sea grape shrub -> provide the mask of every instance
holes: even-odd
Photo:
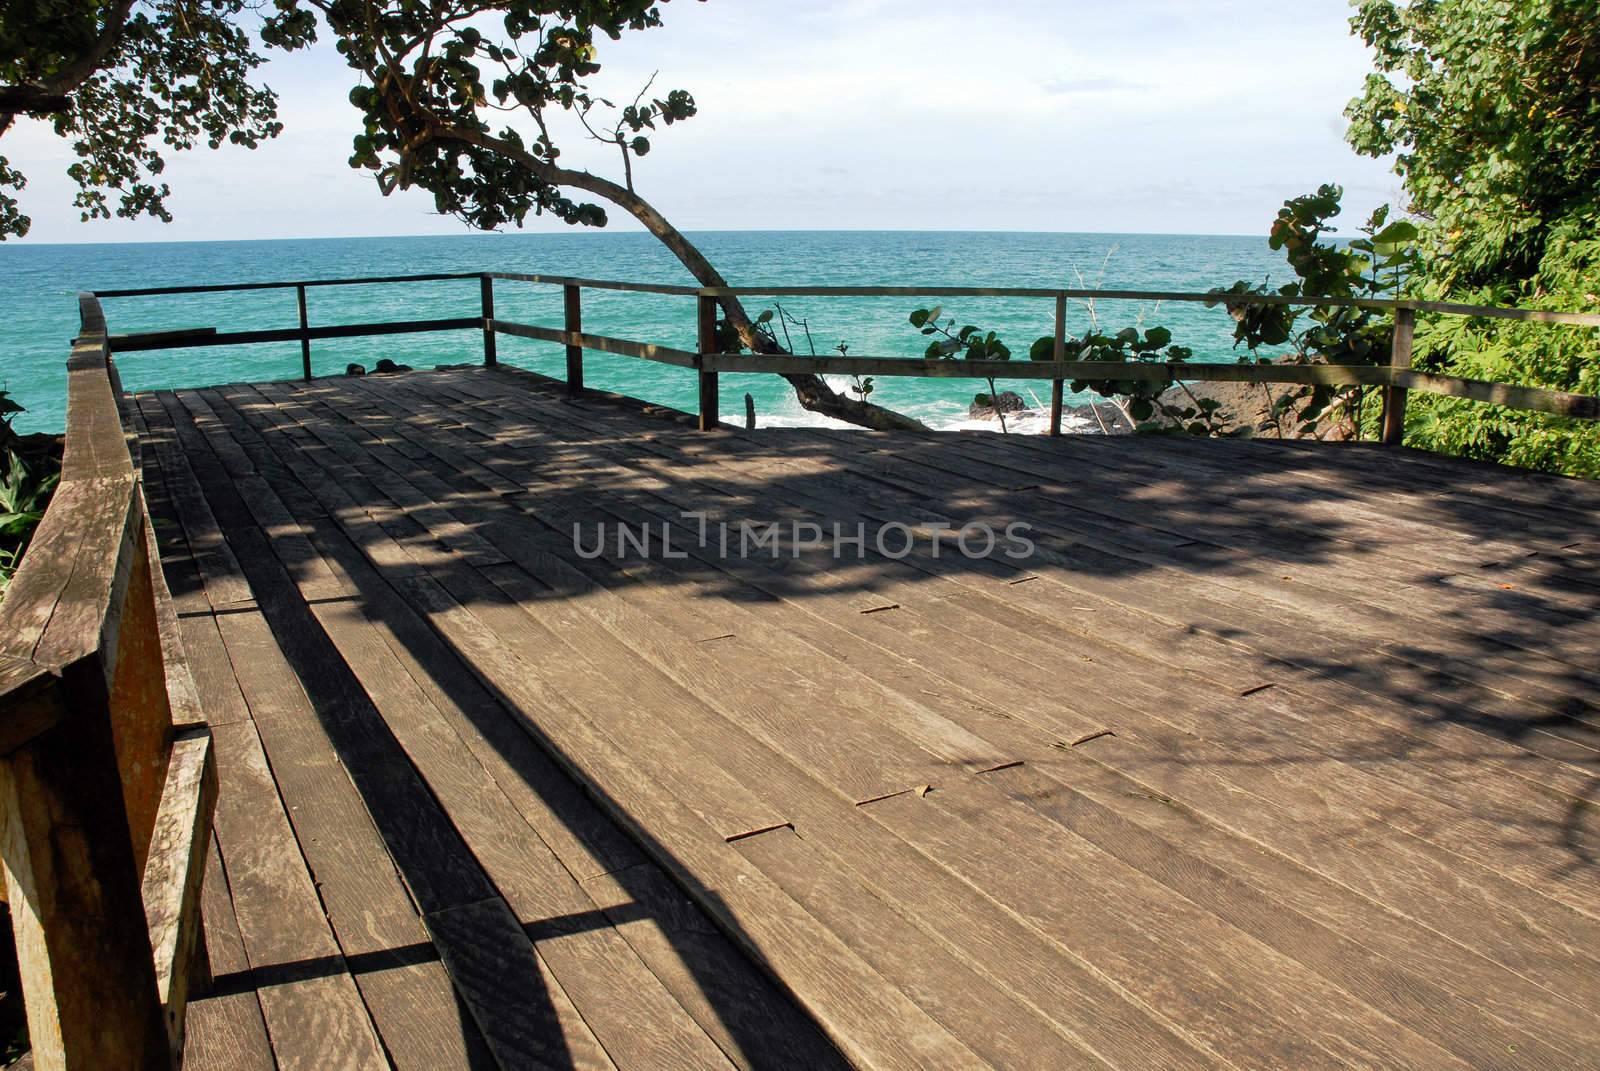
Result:
[[[59,457],[52,453],[42,457],[29,458],[22,437],[13,429],[12,420],[25,409],[9,397],[8,391],[0,390],[0,597],[4,592],[28,546],[59,481]]]
[[[1170,330],[1159,325],[1141,331],[1131,326],[1110,335],[1094,332],[1065,340],[1065,359],[1069,361],[1116,363],[1158,362],[1169,367],[1163,378],[1075,379],[1070,385],[1073,392],[1091,391],[1109,399],[1121,399],[1129,417],[1136,422],[1136,430],[1151,433],[1182,433],[1211,436],[1224,433],[1229,417],[1215,399],[1193,399],[1195,405],[1179,407],[1164,401],[1164,395],[1175,379],[1169,366],[1180,365],[1194,356],[1191,347],[1173,344]],[[1053,359],[1054,337],[1042,336],[1030,347],[1030,359],[1047,361]]]
[[[924,355],[929,360],[959,359],[977,361],[1010,361],[1011,351],[993,330],[985,332],[975,325],[967,324],[956,330],[954,318],[940,322],[942,307],[915,309],[909,316],[909,323],[923,335],[931,338]],[[986,408],[986,399],[998,397],[994,377],[988,376],[989,393],[975,395],[973,404]],[[1003,433],[1008,431],[1004,411],[996,404],[994,408]]]
[[[1298,279],[1275,289],[1241,280],[1226,288],[1213,288],[1208,306],[1223,305],[1235,321],[1235,348],[1242,344],[1256,360],[1292,364],[1376,365],[1386,362],[1392,346],[1393,319],[1381,310],[1350,305],[1314,306],[1257,303],[1239,299],[1258,296],[1327,297],[1346,301],[1397,297],[1418,263],[1416,226],[1407,220],[1388,221],[1389,206],[1379,207],[1361,229],[1363,237],[1343,244],[1322,239],[1336,230],[1328,221],[1341,212],[1342,188],[1335,184],[1324,184],[1316,192],[1285,201],[1269,232],[1269,247],[1282,252]],[[1279,387],[1269,410],[1274,419],[1300,433],[1312,432],[1331,420],[1342,423],[1346,434],[1359,434],[1364,388],[1317,384]],[[1288,352],[1277,356],[1256,356],[1260,349],[1288,345]]]
[[[1092,391],[1123,406],[1140,431],[1205,435],[1222,434],[1230,419],[1215,399],[1193,399],[1195,405],[1179,407],[1162,400],[1164,393],[1174,381],[1169,366],[1165,375],[1155,377],[1132,375],[1117,378],[1077,379],[1070,386],[1074,392]],[[1180,364],[1194,356],[1191,348],[1173,343],[1170,329],[1158,325],[1142,331],[1132,326],[1110,335],[1094,331],[1064,341],[1065,360],[1112,363],[1156,362],[1166,366]],[[954,318],[940,322],[941,307],[913,310],[909,323],[932,338],[924,354],[929,359],[1010,360],[1011,350],[996,334],[969,323],[956,330]],[[1039,337],[1029,348],[1028,359],[1035,361],[1053,361],[1055,340],[1052,334]],[[999,394],[991,377],[989,394],[979,394],[974,401],[983,406]]]

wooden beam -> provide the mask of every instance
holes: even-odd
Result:
[[[114,289],[95,291],[94,296],[101,299],[146,296],[210,293],[305,287],[346,286],[476,279],[484,273],[471,272],[467,273],[428,273],[422,274],[280,281]]]
[[[1119,362],[987,361],[952,359],[738,355],[707,355],[703,366],[719,372],[750,372],[901,376],[929,378],[1083,379],[1136,380],[1149,382],[1206,381],[1324,383],[1333,385],[1388,384],[1391,374],[1386,367],[1364,366],[1214,363]]]
[[[1403,439],[1406,407],[1406,387],[1397,385],[1384,387],[1381,423],[1381,442],[1387,445],[1400,445]],[[1397,309],[1395,315],[1390,362],[1390,368],[1403,370],[1411,367],[1415,319],[1415,311],[1408,309]]]
[[[310,328],[308,318],[306,288],[302,285],[296,287],[300,342],[302,358],[302,379],[309,383],[313,377],[312,369]]]
[[[584,288],[683,296],[698,296],[701,291],[698,287],[666,284],[640,283],[611,280],[600,280],[576,277],[506,272],[493,272],[489,274],[498,279],[559,286],[576,285]]]
[[[142,872],[166,779],[172,720],[166,681],[166,663],[155,605],[155,591],[151,571],[152,559],[144,543],[148,526],[142,513],[142,496],[135,496],[141,511],[133,526],[134,548],[120,598],[113,599],[106,611],[108,620],[101,633],[111,638],[100,656],[111,665],[111,688],[103,715],[109,717],[129,825],[128,836],[133,849],[136,868]]]
[[[142,890],[150,946],[153,951],[157,995],[164,1010],[170,1047],[175,1059],[182,1054],[186,1007],[190,993],[207,989],[210,979],[205,955],[200,900],[218,784],[209,728],[193,729],[173,741],[167,775],[143,873]]]
[[[208,337],[216,334],[218,329],[213,326],[208,327],[192,327],[158,331],[117,334],[108,336],[108,343],[113,352],[118,352],[128,349],[150,348],[163,343],[182,343],[192,339]]]
[[[1399,309],[1454,315],[1585,326],[1600,326],[1600,314],[1524,309],[1445,302],[1270,294],[1225,295],[1206,292],[1046,288],[967,287],[935,285],[861,286],[700,287],[508,272],[444,273],[121,289],[97,291],[96,296],[103,298],[226,292],[280,288],[379,284],[489,278],[554,285],[680,296],[964,297],[1073,298],[1083,300],[1153,301],[1222,304]]]
[[[270,329],[216,333],[181,341],[127,342],[119,348],[122,352],[278,342],[430,332],[481,328],[483,322],[477,317],[452,318],[347,324],[305,328]]]
[[[1057,294],[1055,302],[1053,329],[1053,343],[1052,360],[1059,365],[1065,363],[1065,336],[1066,298],[1065,294]],[[1051,395],[1048,434],[1053,437],[1060,436],[1063,407],[1064,380],[1058,376],[1051,379]]]
[[[485,274],[480,277],[480,306],[483,325],[483,342],[484,364],[490,368],[497,364],[497,347],[494,326],[494,309],[493,276]]]
[[[5,815],[3,849],[9,897],[35,1068],[171,1068],[169,1038],[157,989],[138,871],[135,865],[106,705],[103,669],[93,657],[66,669],[54,699],[76,715],[0,761],[0,799]]]
[[[1405,370],[1395,372],[1395,382],[1406,388],[1520,409],[1545,412],[1570,418],[1594,420],[1600,418],[1600,396],[1588,395]]]
[[[577,397],[583,393],[583,361],[581,299],[581,288],[575,284],[567,284],[563,288],[565,330],[569,340],[580,340],[568,342],[565,349],[566,365],[566,392],[569,397]]]
[[[646,343],[578,332],[571,332],[510,321],[495,320],[495,331],[516,336],[622,355],[687,368],[698,367],[698,356],[692,352]]]
[[[707,367],[708,355],[716,353],[718,348],[716,338],[717,314],[717,302],[713,297],[701,296],[697,298],[697,334],[701,365],[698,371],[698,394],[699,426],[701,430],[715,429],[719,421],[718,375],[714,367]]]

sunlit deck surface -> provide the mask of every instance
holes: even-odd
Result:
[[[882,1067],[1593,1067],[1600,1051],[1600,713],[1600,488],[1381,448],[1156,439],[885,435],[823,429],[697,432],[676,416],[617,398],[564,399],[560,387],[525,373],[483,368],[138,395],[149,496],[196,679],[214,723],[221,784],[205,907],[215,989],[190,1007],[189,1067]],[[973,561],[920,535],[910,557],[833,560],[831,548],[724,558],[695,544],[694,509],[724,521],[903,522],[1030,522],[1037,555]],[[577,554],[571,525],[672,523],[676,558]]]

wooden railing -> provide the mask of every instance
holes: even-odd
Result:
[[[493,315],[491,284],[481,273],[437,273],[396,276],[359,277],[339,279],[159,287],[97,291],[97,299],[294,289],[296,293],[299,323],[291,328],[223,332],[212,326],[112,336],[109,343],[116,352],[133,352],[142,350],[298,341],[301,347],[303,379],[312,379],[311,342],[317,340],[481,328]],[[461,279],[480,279],[483,304],[481,316],[347,324],[312,327],[308,320],[307,289],[320,287],[424,282]],[[492,358],[493,338],[486,338],[486,353]]]
[[[1383,392],[1382,441],[1393,445],[1402,441],[1407,392],[1415,390],[1580,419],[1600,419],[1600,397],[1416,371],[1410,365],[1417,312],[1600,328],[1600,315],[1409,300],[1095,289],[932,286],[842,286],[702,287],[505,272],[482,272],[101,291],[101,298],[296,288],[301,319],[298,328],[231,332],[203,328],[112,337],[116,351],[301,340],[304,378],[311,378],[310,342],[315,339],[458,329],[482,330],[485,364],[496,363],[498,333],[564,345],[568,391],[583,391],[583,352],[587,349],[692,369],[697,373],[700,426],[718,424],[718,373],[800,373],[1051,381],[1049,435],[1060,435],[1065,383],[1078,379],[1138,380],[1147,382],[1218,381],[1378,387]],[[794,297],[1017,298],[1050,300],[1053,304],[1054,360],[979,361],[884,357],[720,354],[715,332],[719,297]],[[1357,307],[1393,311],[1396,324],[1387,365],[1348,365],[1215,362],[1091,362],[1066,360],[1066,319],[1069,300],[1112,300],[1318,307]],[[473,278],[480,280],[480,317],[310,327],[306,319],[305,288]],[[696,299],[697,346],[694,351],[582,331],[582,290],[593,289],[688,297]],[[495,279],[562,287],[564,314],[560,328],[496,318],[494,303]]]
[[[123,422],[121,390],[98,301],[81,297],[81,332],[69,359],[68,413],[62,479],[0,607],[0,808],[4,808],[3,859],[35,1068],[170,1068],[180,1059],[188,993],[208,979],[198,900],[217,789],[210,734],[187,668],[143,493],[136,439]]]
[[[1418,390],[1576,418],[1600,419],[1600,397],[1411,371],[1411,346],[1417,311],[1600,328],[1600,314],[1555,312],[1422,301],[1301,297],[1267,294],[1220,295],[1183,292],[1055,288],[995,288],[919,286],[803,286],[706,288],[497,272],[486,277],[563,287],[567,320],[561,329],[493,319],[493,331],[567,345],[568,385],[582,383],[581,352],[585,348],[697,369],[702,428],[716,425],[718,372],[848,374],[852,375],[1049,380],[1052,384],[1049,435],[1060,435],[1065,382],[1075,379],[1113,379],[1171,383],[1185,380],[1378,386],[1383,389],[1382,439],[1392,445],[1402,441],[1407,391]],[[1053,300],[1054,361],[978,361],[911,358],[783,356],[717,353],[715,325],[719,297],[790,297],[1025,298]],[[1393,346],[1388,366],[1251,364],[1231,362],[1090,362],[1065,360],[1067,302],[1072,299],[1376,308],[1395,312]],[[581,294],[587,288],[694,297],[697,301],[698,353],[581,332]]]
[[[141,486],[139,443],[123,421],[123,395],[112,352],[299,340],[304,377],[312,375],[310,345],[316,339],[469,329],[481,333],[484,363],[495,364],[497,334],[563,344],[569,392],[582,392],[586,348],[692,369],[698,377],[701,426],[717,425],[717,377],[721,372],[804,373],[1051,380],[1051,433],[1060,430],[1063,383],[1073,379],[1212,380],[1378,386],[1385,391],[1384,439],[1398,443],[1407,390],[1421,390],[1582,418],[1600,419],[1600,398],[1416,372],[1409,369],[1411,331],[1418,311],[1597,327],[1600,316],[1416,302],[1228,295],[1230,303],[1369,306],[1395,311],[1394,351],[1388,366],[1065,361],[1068,300],[1216,301],[1213,295],[1136,291],[951,287],[693,287],[493,272],[104,291],[103,298],[294,288],[300,322],[293,328],[241,331],[199,328],[110,336],[96,294],[81,297],[82,330],[70,357],[67,431],[62,481],[0,608],[0,806],[4,812],[3,857],[37,1068],[168,1067],[180,1058],[187,994],[207,978],[198,901],[216,789],[210,734],[186,665]],[[1054,360],[1005,362],[901,358],[774,356],[719,353],[716,337],[718,299],[727,296],[1038,298],[1054,302]],[[479,280],[480,316],[311,327],[304,297],[309,287],[448,280]],[[581,292],[589,288],[692,297],[696,300],[698,343],[693,351],[583,332]],[[562,287],[565,317],[560,328],[497,319],[493,305],[496,279]]]

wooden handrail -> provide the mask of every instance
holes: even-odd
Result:
[[[180,1057],[188,987],[205,972],[191,968],[201,943],[199,890],[217,785],[211,743],[184,659],[141,485],[136,441],[123,424],[121,391],[99,302],[85,294],[80,301],[82,328],[68,363],[68,413],[62,479],[0,607],[0,798],[6,823],[3,853],[36,1068],[172,1067]]]
[[[479,279],[485,273],[469,272],[465,273],[433,273],[402,275],[257,282],[243,283],[185,285],[161,287],[99,290],[92,293],[98,299],[207,293],[215,293],[308,287],[320,287]]]
[[[567,345],[569,374],[582,368],[581,350],[588,348],[697,369],[702,427],[716,424],[717,375],[721,372],[1051,380],[1049,435],[1061,434],[1063,384],[1069,379],[1130,380],[1145,382],[1205,381],[1380,386],[1383,391],[1382,441],[1393,446],[1402,442],[1407,391],[1415,390],[1581,419],[1600,419],[1600,397],[1412,371],[1410,367],[1412,335],[1417,311],[1591,327],[1600,326],[1600,315],[1397,299],[1369,299],[1290,295],[1087,289],[926,286],[839,286],[695,287],[489,271],[487,277],[561,286],[566,294],[568,331],[494,319],[493,330]],[[722,296],[925,297],[1052,298],[1055,304],[1053,361],[985,361],[715,353],[715,322],[708,327],[706,309]],[[1396,321],[1391,358],[1387,366],[1212,362],[1078,362],[1065,360],[1065,305],[1069,299],[1201,302],[1210,305],[1259,305],[1368,308],[1394,311]],[[579,316],[578,296],[585,287],[695,297],[700,352],[694,354],[652,344],[577,332],[571,328]]]
[[[1581,326],[1600,326],[1600,313],[1576,313],[1405,299],[1349,298],[1332,296],[1065,288],[972,287],[939,285],[877,285],[699,287],[506,272],[487,272],[493,278],[542,284],[696,297],[799,296],[822,297],[930,297],[1045,298],[1200,303],[1216,305],[1246,305],[1368,308],[1382,310],[1410,309],[1414,311]]]
[[[657,362],[709,373],[825,374],[928,378],[1047,380],[1056,383],[1077,379],[1172,383],[1190,381],[1379,386],[1388,390],[1416,390],[1582,419],[1600,419],[1600,397],[1418,372],[1399,366],[1200,362],[1130,361],[1126,362],[929,360],[924,358],[695,353],[648,343],[494,319],[492,329],[500,333]]]
[[[1589,327],[1600,326],[1600,313],[1561,312],[1402,299],[1352,298],[1300,295],[1024,287],[902,286],[773,286],[707,287],[493,271],[461,274],[435,274],[153,288],[102,292],[110,297],[296,287],[300,300],[301,322],[297,328],[215,333],[198,331],[149,333],[117,342],[122,351],[296,340],[301,341],[305,377],[310,377],[309,343],[312,339],[473,328],[483,330],[485,364],[496,363],[495,335],[505,334],[565,345],[569,393],[581,393],[585,348],[696,369],[703,417],[715,407],[716,376],[722,372],[1051,380],[1050,434],[1060,434],[1063,385],[1069,379],[1136,380],[1146,382],[1213,381],[1377,386],[1383,390],[1383,441],[1393,444],[1402,439],[1406,392],[1416,390],[1582,419],[1600,419],[1600,397],[1419,372],[1410,369],[1411,330],[1418,312]],[[704,319],[706,303],[725,296],[916,297],[1051,298],[1055,305],[1053,361],[1001,362],[901,358],[718,354]],[[1074,299],[1192,302],[1205,304],[1367,308],[1394,311],[1397,326],[1391,360],[1387,366],[1257,364],[1222,362],[1074,362],[1065,360],[1065,303]],[[307,286],[364,285],[470,278],[481,281],[481,317],[308,327],[304,313],[304,293]],[[581,290],[597,289],[692,297],[697,301],[698,352],[581,331]],[[560,329],[495,318],[493,289],[495,279],[562,287],[565,325]]]

